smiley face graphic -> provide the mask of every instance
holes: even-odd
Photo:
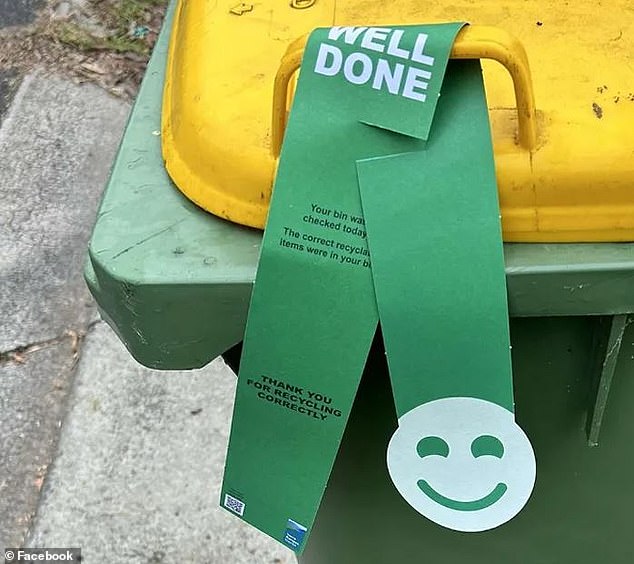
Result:
[[[438,524],[457,531],[474,532],[492,529],[509,521],[524,507],[533,490],[536,474],[535,456],[530,442],[521,428],[515,423],[513,413],[496,404],[477,398],[456,397],[440,399],[420,405],[399,418],[399,426],[388,444],[387,461],[389,474],[398,491],[409,504],[421,514]]]

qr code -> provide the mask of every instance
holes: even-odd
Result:
[[[224,505],[226,508],[240,516],[243,516],[245,508],[245,503],[234,497],[228,494],[225,494]]]

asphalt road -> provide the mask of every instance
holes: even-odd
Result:
[[[22,26],[30,24],[36,19],[38,10],[44,6],[46,0],[0,0],[0,32],[5,28],[15,26]],[[12,99],[16,92],[22,77],[15,69],[0,69],[0,124],[9,106]]]
[[[36,11],[44,5],[44,0],[0,0],[0,28],[19,25],[23,25],[33,22],[36,16]]]
[[[16,26],[24,26],[34,22],[37,17],[37,13],[45,4],[45,0],[0,0],[0,33],[4,28]],[[15,69],[0,69],[0,124],[9,106],[12,99],[16,92],[22,77]]]
[[[7,70],[0,70],[0,124],[19,86],[22,77],[16,70],[11,69]]]

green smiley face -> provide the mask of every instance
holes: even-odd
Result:
[[[499,482],[489,494],[479,499],[468,501],[456,500],[445,496],[438,492],[424,479],[420,479],[417,483],[422,492],[435,502],[453,510],[462,511],[477,511],[491,506],[499,501],[506,492],[508,488],[505,483]],[[500,440],[490,435],[482,435],[473,440],[470,448],[472,456],[476,459],[485,456],[491,456],[501,459],[504,454],[504,447]],[[445,440],[436,436],[429,436],[420,440],[417,446],[417,453],[422,458],[429,456],[439,456],[445,458],[449,456],[450,450],[449,446]]]
[[[400,417],[398,427],[389,443],[387,451],[387,465],[390,476],[397,490],[414,509],[437,524],[457,531],[472,532],[488,530],[504,524],[518,513],[529,499],[535,482],[536,470],[535,458],[530,441],[515,421],[512,412],[496,404],[479,398],[463,397],[448,397],[421,404]]]

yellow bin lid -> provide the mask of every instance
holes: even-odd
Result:
[[[482,58],[495,155],[504,240],[522,242],[634,241],[634,4],[629,0],[612,0],[608,5],[589,0],[558,2],[551,0],[459,0],[452,2],[405,0],[265,0],[255,3],[232,0],[180,0],[172,33],[163,103],[162,147],[167,170],[179,189],[199,206],[219,216],[244,225],[264,228],[282,136],[305,37],[313,28],[336,25],[385,25],[467,21],[473,24],[460,32],[451,57]]]

